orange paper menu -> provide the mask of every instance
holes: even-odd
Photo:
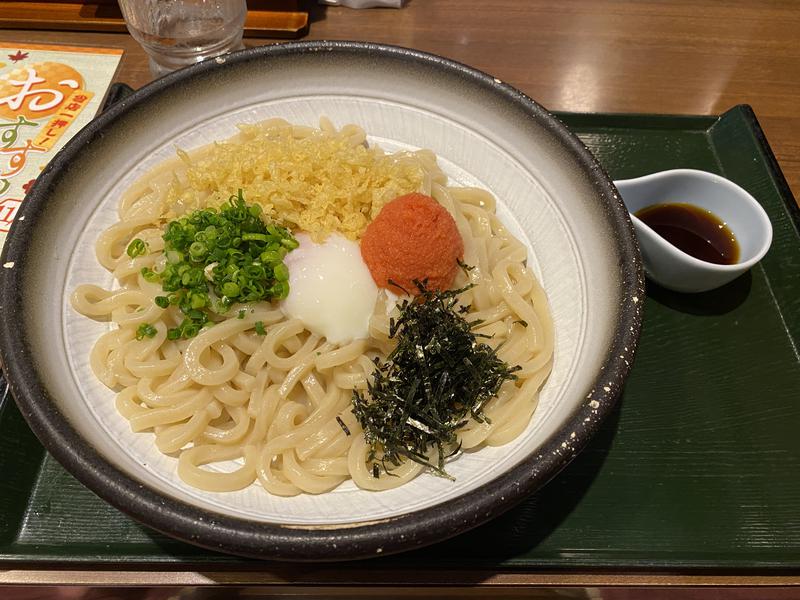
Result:
[[[0,249],[29,188],[46,164],[67,141],[95,116],[117,69],[123,51],[119,49],[47,45],[2,43],[0,47]]]

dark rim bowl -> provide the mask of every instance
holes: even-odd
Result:
[[[2,252],[3,276],[0,280],[0,356],[12,392],[22,414],[49,452],[74,476],[102,498],[144,524],[179,539],[214,550],[260,558],[313,561],[356,559],[418,548],[468,530],[504,512],[552,478],[587,443],[613,407],[631,365],[640,329],[644,290],[640,257],[628,215],[611,181],[585,146],[545,109],[514,88],[470,67],[430,54],[392,46],[352,42],[296,42],[250,49],[176,72],[146,86],[104,112],[83,129],[52,160],[28,193]],[[515,130],[530,128],[532,135],[541,137],[574,176],[584,210],[605,247],[610,283],[603,308],[610,325],[590,380],[557,430],[534,452],[492,480],[447,502],[385,519],[343,524],[301,526],[252,521],[192,505],[143,483],[105,457],[64,412],[69,399],[54,376],[59,350],[50,358],[45,356],[50,332],[55,346],[61,326],[47,286],[66,264],[70,248],[55,247],[49,242],[56,239],[71,211],[79,210],[80,199],[69,193],[70,179],[88,177],[79,173],[105,167],[96,164],[99,155],[112,166],[115,159],[106,144],[129,133],[133,122],[147,130],[147,110],[169,111],[176,98],[202,105],[204,94],[194,95],[201,83],[219,86],[238,77],[243,86],[248,73],[268,83],[279,77],[282,85],[293,85],[283,74],[292,67],[312,64],[357,75],[371,69],[382,72],[389,82],[400,76],[420,83],[420,106],[433,107],[431,98],[443,95],[442,107],[457,97],[512,122]],[[321,68],[319,86],[331,85]]]

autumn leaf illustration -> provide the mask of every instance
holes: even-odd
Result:
[[[29,54],[29,53],[20,51],[19,49],[15,54],[9,54],[8,56],[10,60],[16,63],[17,62],[24,59],[28,58]]]

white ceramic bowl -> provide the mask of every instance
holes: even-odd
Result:
[[[469,529],[508,509],[553,476],[584,446],[612,407],[630,367],[641,323],[644,279],[629,217],[611,182],[583,145],[556,119],[520,92],[490,76],[435,56],[399,48],[349,42],[309,42],[252,49],[177,72],[146,87],[107,111],[82,131],[50,162],[22,207],[3,253],[4,276],[0,282],[0,352],[19,408],[49,451],[95,493],[154,529],[209,548],[258,557],[301,560],[342,560],[416,548]],[[157,453],[148,434],[134,434],[113,407],[113,393],[98,383],[88,368],[89,348],[106,326],[74,315],[65,299],[78,282],[110,283],[110,275],[95,263],[93,244],[99,232],[114,220],[119,195],[138,175],[174,152],[175,145],[190,148],[233,135],[235,124],[277,116],[314,126],[322,114],[338,125],[354,122],[365,128],[371,141],[389,149],[425,147],[435,151],[453,182],[484,187],[500,198],[500,219],[530,246],[529,261],[545,286],[556,325],[555,364],[529,428],[513,443],[463,456],[451,465],[455,483],[426,474],[397,490],[370,493],[346,484],[323,496],[273,497],[256,487],[228,494],[203,493],[184,484],[175,474],[175,460]]]
[[[772,226],[765,210],[749,193],[729,180],[715,174],[691,169],[673,169],[632,179],[616,181],[616,185],[629,211],[638,237],[647,274],[656,282],[669,289],[681,292],[702,292],[717,288],[740,276],[761,260],[770,247],[772,239]],[[684,252],[666,240],[635,215],[639,211],[656,203],[685,202],[711,212],[731,229],[739,245],[739,260],[734,264],[726,265],[710,263],[696,258]]]

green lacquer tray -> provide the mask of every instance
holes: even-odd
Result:
[[[475,530],[429,548],[392,557],[342,565],[316,573],[336,572],[338,578],[363,578],[372,571],[372,580],[404,582],[427,578],[426,573],[459,571],[463,581],[479,581],[483,572],[614,569],[683,572],[760,572],[800,568],[800,361],[797,344],[800,328],[800,254],[798,210],[751,109],[741,105],[716,118],[639,115],[557,115],[588,145],[615,180],[672,168],[695,168],[722,174],[750,191],[765,207],[775,228],[772,250],[755,269],[720,290],[699,295],[678,295],[649,284],[644,327],[635,366],[616,411],[586,449],[546,487],[503,516]],[[0,407],[0,568],[171,569],[187,571],[234,570],[284,573],[286,577],[306,578],[317,567],[269,564],[213,553],[168,538],[133,522],[80,485],[43,450],[8,397]]]

